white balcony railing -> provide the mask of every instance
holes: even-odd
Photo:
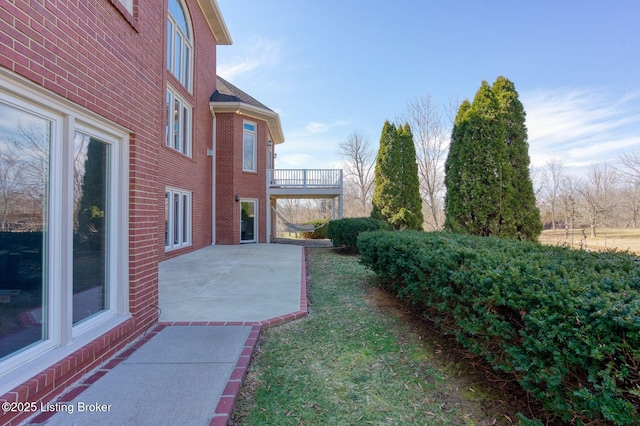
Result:
[[[269,169],[267,175],[267,181],[270,188],[296,189],[342,188],[343,172],[341,169]]]

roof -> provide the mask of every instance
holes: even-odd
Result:
[[[217,4],[216,0],[198,0],[198,3],[205,16],[209,26],[216,39],[216,43],[219,45],[230,45],[233,43],[229,32],[220,10]]]
[[[266,121],[274,144],[279,144],[284,142],[284,136],[279,116],[278,114],[254,98],[222,78],[217,75],[216,89],[210,98],[210,104],[211,110],[215,113],[234,113]]]
[[[219,76],[217,76],[216,86],[216,90],[210,98],[210,102],[240,102],[270,111],[272,110],[254,98]]]

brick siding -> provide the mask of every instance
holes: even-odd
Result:
[[[132,319],[89,344],[64,360],[49,367],[23,385],[4,395],[0,399],[37,402],[50,400],[87,372],[95,368],[138,336],[158,319],[158,286],[158,261],[211,244],[211,160],[206,151],[212,146],[212,120],[207,101],[215,89],[216,42],[196,0],[186,0],[191,15],[195,39],[194,90],[192,94],[184,90],[179,93],[193,106],[193,157],[189,158],[165,146],[165,93],[168,81],[177,90],[180,86],[166,69],[166,12],[156,0],[136,0],[133,17],[115,0],[59,2],[46,0],[3,0],[0,4],[0,65],[74,103],[131,130],[129,168],[129,302]],[[167,185],[192,191],[193,245],[186,249],[164,253],[164,189]],[[25,417],[1,416],[0,424],[21,422]]]

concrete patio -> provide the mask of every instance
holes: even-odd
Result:
[[[277,244],[247,244],[232,246],[211,246],[159,263],[159,287],[160,323],[206,322],[223,323],[233,322],[250,323],[262,322],[287,315],[306,311],[306,289],[305,285],[303,248],[295,245]]]
[[[257,343],[261,329],[304,317],[306,313],[306,283],[303,247],[289,244],[253,244],[236,246],[212,246],[162,262],[159,266],[160,323],[131,346],[118,354],[56,400],[46,405],[28,424],[62,425],[75,424],[102,426],[113,425],[159,425],[194,424],[222,426],[228,423]]]

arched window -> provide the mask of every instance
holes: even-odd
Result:
[[[168,0],[167,50],[167,69],[189,90],[191,90],[193,54],[193,38],[190,23],[189,15],[186,8],[181,0]]]

